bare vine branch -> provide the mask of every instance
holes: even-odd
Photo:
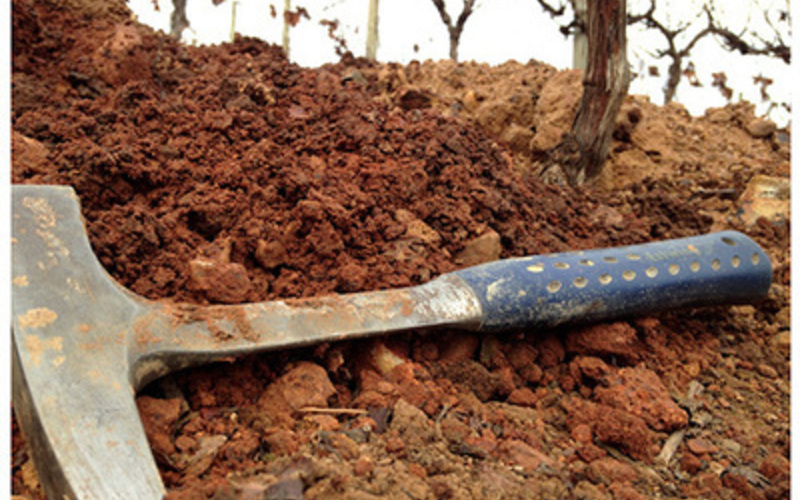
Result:
[[[721,38],[723,47],[728,50],[738,52],[743,55],[762,55],[779,58],[786,64],[791,64],[791,47],[783,38],[781,31],[777,28],[769,17],[768,11],[764,11],[764,17],[768,26],[773,30],[774,40],[767,40],[757,33],[753,33],[756,42],[747,41],[744,37],[744,33],[736,33],[726,27],[719,25],[712,17],[711,9],[706,5],[705,9],[711,21],[711,29],[713,34]],[[786,22],[790,21],[788,10],[779,12],[780,20]]]
[[[628,13],[627,18],[627,25],[641,24],[661,34],[665,42],[665,47],[649,53],[653,58],[670,60],[667,78],[664,87],[664,103],[670,103],[674,98],[683,75],[694,75],[689,80],[692,85],[699,85],[694,69],[687,66],[685,61],[699,42],[710,35],[718,39],[725,49],[745,55],[759,55],[777,57],[789,65],[791,58],[790,44],[785,41],[789,38],[787,33],[791,23],[788,0],[785,7],[771,10],[762,8],[757,0],[753,2],[763,14],[765,22],[771,32],[766,34],[755,32],[747,34],[745,28],[739,33],[720,22],[721,17],[714,9],[714,0],[706,0],[705,4],[692,21],[685,21],[673,27],[668,25],[659,14],[657,7],[659,0],[650,0],[646,11],[639,13]],[[573,4],[573,19],[568,23],[561,23],[559,29],[566,36],[573,35],[577,32],[584,32],[585,28],[582,21],[575,15],[574,2],[570,0],[536,0],[540,7],[553,18],[559,18],[567,15],[567,1]],[[705,25],[694,34],[690,39],[686,40],[687,33],[701,17],[705,18]],[[746,25],[750,25],[749,19]]]
[[[550,4],[545,0],[537,0],[537,1],[544,11],[551,15],[552,18],[559,17],[565,14],[566,4],[562,3],[557,7],[555,7]]]
[[[450,58],[456,62],[458,59],[458,47],[464,27],[469,17],[473,14],[476,7],[477,0],[463,0],[463,5],[462,10],[454,24],[452,19],[445,7],[444,0],[432,0],[432,1],[448,31],[450,44]]]
[[[573,6],[573,15],[572,19],[569,23],[559,26],[559,31],[566,37],[580,33],[586,33],[585,21],[575,14],[575,10],[574,3],[570,0],[570,2]],[[562,16],[566,14],[566,3],[562,2],[556,7],[544,0],[537,0],[540,7],[554,19]]]
[[[660,33],[666,41],[666,48],[657,51],[655,55],[658,58],[669,58],[671,62],[668,69],[668,75],[664,90],[664,104],[671,102],[674,98],[682,76],[688,71],[683,67],[684,59],[688,56],[699,41],[713,32],[713,20],[709,10],[705,10],[707,17],[707,26],[699,31],[681,48],[678,44],[678,37],[691,27],[692,22],[685,22],[674,28],[670,28],[656,16],[656,0],[651,0],[650,6],[645,13],[628,17],[628,24],[642,23],[648,28],[653,29]]]
[[[186,12],[186,0],[172,0],[173,6],[173,11],[170,20],[170,31],[172,36],[177,39],[180,40],[184,30],[190,26]]]

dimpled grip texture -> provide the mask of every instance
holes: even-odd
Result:
[[[769,258],[753,240],[739,232],[726,231],[704,235],[639,245],[500,260],[451,273],[464,280],[476,294],[484,308],[480,330],[514,329],[532,326],[551,327],[566,323],[597,321],[661,311],[681,307],[717,305],[749,302],[765,296],[771,284],[772,270]]]

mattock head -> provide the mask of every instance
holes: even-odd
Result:
[[[118,285],[101,266],[91,249],[80,213],[77,197],[71,188],[48,186],[13,186],[12,268],[13,296],[12,348],[12,384],[14,409],[32,449],[39,476],[48,498],[144,500],[163,498],[165,493],[137,410],[131,367],[136,363],[133,331],[136,317],[143,313],[145,303]]]

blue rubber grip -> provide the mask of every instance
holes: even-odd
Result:
[[[772,270],[769,258],[753,240],[739,232],[726,231],[705,235],[632,246],[525,257],[497,261],[457,271],[453,273],[465,281],[477,295],[483,307],[481,330],[511,329],[534,326],[552,327],[566,323],[597,321],[668,310],[674,308],[750,302],[766,295],[771,284]]]

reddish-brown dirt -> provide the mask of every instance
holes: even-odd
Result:
[[[217,47],[186,47],[131,20],[123,5],[73,1],[69,4],[18,0],[13,3],[12,182],[70,184],[78,191],[93,248],[113,277],[132,290],[153,300],[230,303],[363,291],[419,284],[447,271],[497,258],[634,243],[730,228],[747,232],[765,247],[774,264],[774,284],[767,299],[755,305],[678,312],[576,328],[481,336],[450,331],[338,343],[260,355],[173,374],[146,387],[136,400],[170,498],[712,498],[785,498],[789,490],[789,279],[788,216],[751,221],[741,197],[756,175],[788,178],[788,133],[753,115],[752,106],[738,103],[693,119],[678,105],[659,107],[638,96],[628,97],[619,118],[606,173],[590,186],[576,190],[560,186],[558,170],[542,160],[572,122],[580,92],[580,76],[535,63],[378,65],[351,58],[313,70],[287,63],[279,48],[248,38]],[[23,437],[13,422],[12,491],[24,499],[43,497]]]

